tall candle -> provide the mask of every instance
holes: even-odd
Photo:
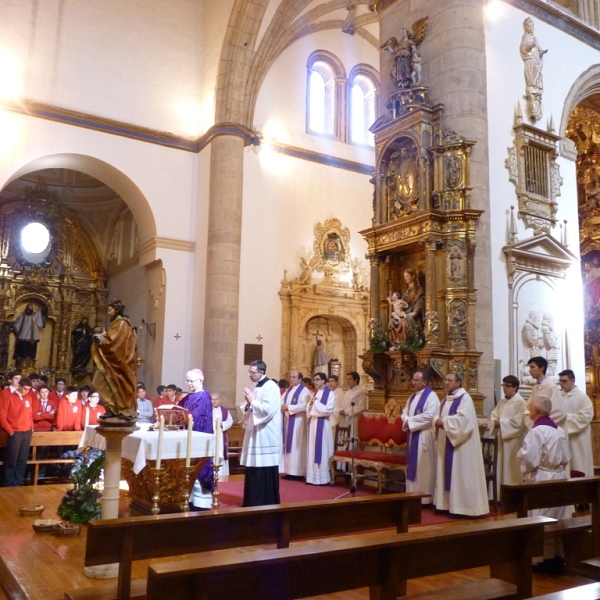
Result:
[[[160,420],[159,426],[158,443],[157,450],[156,465],[156,469],[160,469],[161,465],[161,460],[163,440],[164,426],[164,415],[161,415]]]
[[[216,420],[215,427],[215,447],[214,464],[216,465],[220,464],[220,453],[221,455],[220,449],[222,438],[221,423],[221,419],[219,415]]]
[[[90,418],[90,408],[88,407],[86,407],[85,424],[84,430],[89,424]]]
[[[193,420],[192,415],[188,415],[188,429],[187,442],[186,461],[185,466],[190,467],[191,454],[192,442],[192,438]]]

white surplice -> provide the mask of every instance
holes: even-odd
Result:
[[[567,436],[563,429],[559,427],[555,428],[547,425],[540,425],[532,428],[527,434],[524,440],[523,445],[516,455],[525,482],[557,480],[569,478],[566,469],[571,457]],[[544,516],[559,519],[571,517],[573,506],[565,506],[534,510],[530,512],[530,516]]]
[[[306,407],[311,395],[310,390],[306,387],[300,392],[297,404],[292,404],[293,397],[301,383],[291,388],[287,390],[282,399],[282,403],[288,407],[288,412],[283,413],[283,424],[282,457],[280,468],[280,472],[295,476],[304,476],[306,469],[306,451],[307,445],[306,422]],[[288,431],[289,419],[291,415],[295,415],[291,449],[290,453],[286,453],[286,442]]]
[[[477,516],[487,514],[489,510],[481,445],[476,414],[472,398],[462,387],[448,395],[444,406],[440,405],[440,416],[443,421],[443,428],[437,431],[437,449],[436,478],[434,496],[434,503],[437,510],[448,510],[452,513],[471,516]],[[450,492],[444,490],[444,474],[446,439],[449,439],[454,448]],[[448,416],[453,401],[462,396],[456,415]]]
[[[309,422],[307,462],[306,471],[306,482],[320,485],[330,483],[329,459],[333,453],[333,436],[331,427],[329,424],[329,418],[332,414],[335,403],[335,395],[332,391],[328,397],[326,404],[322,404],[321,400],[324,390],[319,390],[314,394],[315,400],[311,407],[307,407],[307,411]],[[319,417],[326,417],[323,428],[321,463],[315,463],[315,458],[317,425],[319,421]]]
[[[216,424],[217,418],[221,419],[221,428],[222,432],[226,431],[232,427],[233,421],[231,414],[228,410],[227,413],[227,418],[224,422],[222,419],[222,413],[221,408],[219,405],[217,408],[213,407],[213,431],[217,430],[216,429]],[[229,476],[229,464],[228,460],[223,459],[220,466],[219,471],[219,476]]]
[[[335,408],[337,424],[343,427],[347,427],[350,426],[350,420],[352,412],[352,402],[355,402],[354,410],[355,424],[357,415],[368,409],[368,399],[365,390],[358,385],[353,388],[344,391],[343,395],[338,400],[335,405]],[[342,410],[346,414],[340,414]]]
[[[520,394],[516,393],[511,399],[503,398],[493,410],[489,420],[489,428],[492,432],[496,429],[498,442],[497,469],[497,485],[498,499],[500,495],[500,487],[502,483],[511,484],[517,484],[522,482],[522,473],[516,459],[516,455],[522,445],[523,439],[527,431],[524,420],[527,409],[527,403]],[[494,423],[495,418],[500,420],[500,428],[495,428]]]
[[[335,428],[339,423],[339,416],[340,418],[339,412],[344,394],[344,390],[340,387],[336,388],[338,389],[332,390],[336,397],[335,401],[333,413],[330,419],[330,424],[333,431]],[[335,430],[334,433],[335,436]]]
[[[249,407],[245,402],[242,406],[242,425],[245,429],[240,464],[249,467],[262,467],[279,466],[281,455],[281,438],[282,424],[281,397],[278,385],[269,379],[260,387],[256,386],[254,390],[255,397]]]
[[[406,480],[406,492],[419,492],[433,495],[436,473],[435,469],[436,455],[435,430],[433,423],[439,411],[440,402],[438,396],[433,390],[429,393],[422,411],[417,414],[417,408],[424,390],[416,392],[412,402],[408,401],[402,413],[403,430],[409,431],[408,435],[412,437],[415,432],[419,431],[417,467],[415,481]],[[432,497],[422,498],[422,503],[427,504],[433,501]]]
[[[529,407],[532,400],[538,396],[544,396],[550,398],[552,405],[552,411],[549,415],[555,423],[560,427],[564,429],[566,422],[566,418],[567,414],[564,399],[561,391],[554,381],[547,377],[539,383],[534,384],[528,403],[525,421],[527,428],[531,429],[533,425],[533,421],[529,418]]]
[[[565,429],[568,435],[571,453],[570,469],[581,471],[588,477],[594,476],[594,466],[591,436],[591,423],[593,416],[593,405],[589,397],[581,390],[576,385],[571,392],[563,393],[567,415]]]

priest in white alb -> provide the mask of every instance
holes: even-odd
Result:
[[[568,436],[571,453],[570,470],[580,471],[587,477],[594,477],[594,464],[592,451],[591,428],[590,424],[593,418],[594,409],[590,398],[580,389],[575,384],[575,376],[573,370],[565,370],[559,373],[559,384],[561,388],[567,414],[566,423],[564,427]]]
[[[335,401],[335,394],[326,386],[327,376],[324,372],[314,374],[313,381],[316,391],[309,401],[306,409],[309,421],[306,479],[306,483],[316,485],[324,485],[330,482],[329,459],[333,454],[333,435],[329,420],[333,412]]]
[[[351,418],[354,414],[354,426],[356,426],[356,416],[368,409],[368,399],[365,391],[360,385],[360,375],[356,372],[351,372],[347,374],[348,391],[346,390],[335,405],[335,413],[334,418],[339,426],[346,427],[351,426]]]
[[[306,406],[312,394],[302,382],[303,374],[297,371],[292,371],[289,380],[289,387],[282,398],[281,410],[283,415],[283,435],[282,458],[279,472],[285,473],[283,479],[302,479],[306,472],[306,453],[307,445],[306,422]]]
[[[426,371],[417,371],[412,378],[412,385],[415,392],[409,399],[402,413],[403,429],[408,432],[407,445],[407,451],[406,492],[418,492],[430,495],[422,499],[422,504],[431,504],[433,500],[433,495],[435,480],[435,466],[436,454],[435,431],[433,424],[439,410],[440,402],[438,396],[429,386],[431,375]]]
[[[539,356],[531,358],[528,362],[529,371],[531,376],[535,381],[528,403],[528,409],[525,419],[525,423],[528,429],[532,428],[534,421],[529,414],[529,407],[532,401],[535,397],[542,396],[550,398],[552,406],[552,414],[550,415],[553,420],[559,427],[564,428],[566,420],[566,412],[563,395],[555,382],[546,375],[548,364],[547,360],[542,357]]]
[[[520,384],[518,377],[507,375],[502,381],[504,396],[491,413],[489,421],[489,430],[491,435],[497,436],[498,443],[497,450],[497,464],[496,473],[497,497],[500,498],[500,487],[502,483],[511,484],[517,484],[522,482],[522,474],[515,456],[521,447],[523,439],[527,431],[524,420],[527,409],[527,403],[518,392]]]
[[[435,422],[437,433],[437,450],[436,479],[434,497],[434,504],[437,510],[448,511],[455,515],[480,516],[489,513],[489,508],[481,445],[475,408],[471,397],[462,386],[462,378],[458,373],[452,372],[445,376],[444,384],[447,395],[440,406],[439,415]]]

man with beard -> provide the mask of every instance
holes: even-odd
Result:
[[[92,381],[92,387],[99,392],[107,412],[99,419],[105,419],[117,417],[128,420],[137,420],[136,385],[137,353],[136,334],[129,319],[124,315],[125,305],[119,300],[115,300],[109,304],[108,309],[110,324],[108,331],[104,330],[100,333],[94,334],[94,345],[92,349],[92,355],[97,368]]]

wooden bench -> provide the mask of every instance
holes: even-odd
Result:
[[[592,584],[583,585],[568,589],[547,594],[540,596],[536,596],[536,600],[596,600],[600,599],[600,583],[590,583]]]
[[[364,536],[341,540],[325,540],[318,544],[301,546],[276,551],[253,549],[243,553],[232,551],[214,553],[198,558],[158,564],[149,566],[147,600],[180,600],[192,598],[206,600],[288,600],[369,587],[371,600],[395,600],[401,593],[401,583],[405,580],[489,565],[492,578],[468,584],[464,590],[459,586],[417,595],[419,599],[470,598],[514,597],[527,599],[532,593],[531,558],[543,551],[543,526],[551,520],[542,517],[534,517],[427,529],[400,535]]]
[[[389,452],[391,448],[405,447],[407,437],[406,433],[402,428],[402,421],[400,417],[390,419],[385,415],[366,415],[362,413],[357,416],[357,438],[360,449],[355,449],[354,456],[354,477],[356,482],[370,476],[358,470],[375,470],[378,486],[378,495],[383,492],[384,484],[389,481],[388,472],[395,470],[406,471],[406,458],[404,454]],[[335,450],[329,461],[329,465],[332,481],[334,480],[336,462],[351,465],[352,461],[352,455],[351,450]],[[377,445],[377,450],[365,449],[365,446]]]
[[[600,477],[591,477],[518,484],[501,484],[501,513],[506,514],[516,512],[518,517],[526,517],[530,510],[589,503],[592,507],[591,515],[561,520],[546,527],[546,534],[551,535],[559,535],[562,539],[565,555],[565,560],[568,567],[576,569],[582,560],[600,556]]]
[[[34,486],[38,485],[39,475],[39,470],[41,465],[69,464],[73,464],[74,458],[38,458],[37,453],[37,448],[50,446],[54,447],[61,446],[78,446],[81,440],[82,435],[82,431],[61,431],[37,432],[33,431],[31,445],[31,455],[26,464],[34,466],[32,482]],[[4,463],[0,462],[3,466]]]
[[[88,524],[85,561],[86,567],[120,562],[118,583],[107,589],[108,597],[126,599],[130,597],[132,561],[255,545],[276,544],[278,548],[288,548],[290,542],[395,527],[399,533],[408,531],[409,524],[421,523],[421,493],[387,495],[380,497],[363,497],[247,508],[240,508],[198,513],[172,514],[93,521]],[[91,597],[89,590],[66,593],[65,598],[72,600]]]

